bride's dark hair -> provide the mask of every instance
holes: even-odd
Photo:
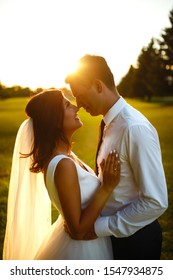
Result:
[[[33,126],[34,138],[33,147],[31,153],[24,156],[32,156],[33,160],[32,164],[30,168],[30,171],[37,173],[43,170],[44,165],[51,155],[56,145],[58,140],[60,139],[70,146],[70,144],[63,131],[64,110],[63,107],[63,95],[61,91],[57,90],[48,90],[38,94],[31,98],[27,105],[25,109],[26,115],[33,119]]]

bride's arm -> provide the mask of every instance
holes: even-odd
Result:
[[[110,195],[112,191],[119,182],[120,172],[120,166],[118,154],[115,152],[109,154],[108,158],[105,164],[103,162],[103,184],[99,189],[93,196],[88,206],[83,210],[81,208],[81,202],[80,189],[76,167],[73,161],[69,159],[62,159],[57,166],[55,174],[55,182],[57,189],[61,206],[66,223],[70,232],[74,236],[78,236],[85,235],[93,225],[96,219],[99,215],[105,203]],[[114,171],[116,166],[116,172]]]

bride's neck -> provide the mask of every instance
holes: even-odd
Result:
[[[87,171],[88,171],[88,170],[79,158],[73,153],[72,152],[71,147],[67,144],[62,141],[59,141],[56,146],[53,152],[52,157],[56,156],[57,155],[62,154],[72,158],[74,161],[78,163],[81,167]]]
[[[57,144],[53,151],[53,155],[62,154],[70,156],[71,152],[71,147],[67,144],[64,142],[60,140]]]

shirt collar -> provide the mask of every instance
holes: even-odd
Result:
[[[116,103],[112,106],[103,118],[104,122],[105,122],[106,126],[110,124],[111,122],[118,114],[127,103],[124,99],[124,98],[120,96],[120,97]]]

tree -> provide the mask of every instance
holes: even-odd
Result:
[[[167,93],[169,95],[173,95],[173,8],[170,12],[169,17],[170,23],[170,27],[165,28],[162,32],[161,36],[161,40],[158,40],[158,41],[160,45],[160,55],[161,57],[164,70],[164,89]]]
[[[163,77],[162,72],[161,61],[158,49],[156,46],[156,40],[152,38],[151,41],[147,47],[142,48],[140,55],[138,57],[137,62],[137,66],[135,69],[132,65],[128,72],[124,78],[123,78],[118,86],[118,90],[121,92],[122,91],[125,96],[132,97],[147,98],[148,101],[150,101],[152,96],[155,95],[160,95],[162,91],[161,92],[162,86],[162,81]]]
[[[160,40],[152,38],[150,42],[147,47],[143,47],[139,56],[137,60],[137,67],[135,68],[131,66],[128,72],[125,77],[123,77],[118,87],[119,91],[122,91],[125,96],[133,97],[147,98],[148,101],[150,101],[153,95],[162,96],[173,95],[173,9],[169,16],[170,23],[170,27],[165,28],[162,32]]]
[[[134,97],[135,93],[134,95],[134,84],[136,72],[136,69],[131,65],[127,73],[121,80],[117,87],[118,90],[122,96],[127,97]]]
[[[160,54],[158,49],[157,42],[154,38],[152,38],[148,46],[143,48],[140,55],[139,56],[137,62],[137,69],[136,78],[134,86],[134,90],[135,94],[143,98],[146,97],[148,101],[150,101],[152,96],[157,95],[155,96],[162,95],[162,86],[164,78],[163,73],[162,61],[160,57]]]

